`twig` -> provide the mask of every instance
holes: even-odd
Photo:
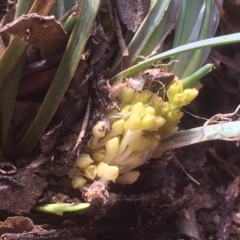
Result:
[[[235,115],[239,111],[240,107],[240,105],[239,105],[236,110],[232,113],[223,114],[221,113],[215,115],[205,122],[203,126],[205,126],[219,122],[221,119],[221,122],[228,122],[233,121],[228,117],[231,117]]]

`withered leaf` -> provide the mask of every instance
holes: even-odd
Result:
[[[43,57],[46,57],[54,54],[60,51],[63,51],[67,43],[69,37],[67,33],[63,29],[61,23],[56,20],[54,16],[41,16],[35,13],[31,14],[23,15],[14,21],[6,25],[0,29],[0,33],[4,32],[10,34],[16,35],[31,44],[39,48],[41,53]]]
[[[15,175],[11,177],[0,177],[0,209],[17,214],[17,215],[26,214],[30,212],[30,210],[35,203],[38,197],[42,194],[43,190],[47,185],[47,182],[43,179],[32,173],[26,170]]]
[[[133,1],[125,0],[116,0],[117,7],[118,11],[121,21],[125,24],[128,29],[134,32],[136,32],[138,28],[147,14],[149,10],[150,4],[150,0],[131,0]]]
[[[146,81],[144,88],[152,88],[150,89],[154,92],[158,92],[163,86],[164,85],[166,86],[170,84],[173,80],[175,76],[174,73],[165,72],[158,68],[153,68],[155,69],[149,69],[144,71],[142,75],[142,76]]]

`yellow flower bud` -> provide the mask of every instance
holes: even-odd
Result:
[[[142,103],[144,104],[148,102],[150,97],[151,97],[151,93],[152,95],[151,91],[147,90],[141,90],[143,91],[136,92],[135,97],[133,101],[133,103],[143,102]]]
[[[74,165],[74,167],[77,167],[81,169],[88,167],[89,165],[93,163],[93,161],[90,156],[89,154],[82,153],[76,161]]]
[[[125,120],[131,115],[131,109],[132,105],[124,105],[122,108],[121,112],[119,114],[120,117]]]
[[[122,134],[124,131],[124,127],[125,121],[124,119],[120,119],[116,121],[112,124],[111,129],[113,134],[116,135]]]
[[[102,177],[104,175],[105,169],[109,167],[108,164],[104,163],[105,162],[100,162],[98,165],[97,169],[97,173],[98,177]]]
[[[186,98],[184,94],[182,93],[176,93],[173,97],[171,103],[172,105],[173,103],[173,108],[179,108],[179,110],[182,106],[186,105]]]
[[[126,131],[129,130],[136,131],[141,130],[141,122],[139,114],[131,114],[129,118],[126,122],[124,126],[124,127]]]
[[[145,114],[150,114],[155,115],[156,113],[155,109],[153,107],[149,106],[148,105],[145,109]]]
[[[74,177],[79,175],[80,171],[79,169],[73,168],[68,172],[68,174],[69,178],[73,179]]]
[[[119,168],[116,166],[109,166],[105,169],[104,173],[103,177],[104,175],[104,179],[105,178],[108,180],[115,181],[116,177],[117,178],[119,174]]]
[[[154,115],[150,114],[146,114],[141,120],[141,125],[143,130],[149,130],[153,129],[155,123],[155,119],[156,119]]]
[[[105,136],[106,129],[105,124],[103,121],[99,121],[92,129],[92,133],[94,137],[99,138],[101,138]]]
[[[165,119],[160,116],[156,116],[155,118],[155,122],[153,128],[154,129],[158,129],[164,125],[165,121]]]
[[[145,114],[145,108],[142,102],[137,102],[139,103],[135,103],[132,107],[131,112],[134,114],[139,114],[140,118],[142,118]]]
[[[86,184],[86,179],[84,177],[80,176],[77,176],[73,178],[71,182],[73,187],[74,188],[78,188],[76,189],[81,188]]]
[[[198,90],[196,89],[186,89],[183,91],[183,95],[184,94],[186,99],[186,103],[185,105],[191,102],[198,94]]]
[[[96,152],[98,153],[93,153],[92,156],[93,159],[98,162],[101,162],[105,160],[105,154],[104,153],[100,153]]]
[[[157,114],[163,117],[165,116],[167,112],[169,107],[169,103],[167,102],[163,102],[161,107],[158,111]]]
[[[107,141],[105,145],[106,149],[105,160],[103,160],[107,163],[108,163],[113,159],[117,152],[119,148],[119,138],[117,137],[115,137]]]
[[[92,165],[88,166],[88,167],[84,169],[84,175],[88,178],[92,180],[94,180],[97,174],[97,166],[95,165]]]
[[[170,111],[172,112],[167,112],[166,117],[166,121],[169,122],[167,121],[171,122],[175,122],[177,123],[183,115],[183,113],[179,111]]]
[[[128,87],[126,88],[125,88],[121,95],[121,103],[125,103],[128,104],[132,103],[132,100],[133,102],[135,95],[135,91],[136,93],[135,89]]]
[[[172,99],[176,93],[182,93],[183,91],[183,81],[176,78],[175,79],[171,84],[168,89],[167,94],[169,100],[169,102],[171,98]]]
[[[152,99],[151,104],[151,105],[155,110],[156,114],[160,115],[160,109],[161,109],[164,102],[163,101],[161,97],[156,96]]]

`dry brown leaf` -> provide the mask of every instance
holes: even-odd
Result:
[[[30,44],[35,46],[39,48],[41,53],[43,57],[46,57],[54,54],[58,52],[63,51],[67,43],[69,36],[64,30],[60,22],[56,21],[55,16],[41,16],[35,13],[31,14],[23,15],[14,21],[6,25],[0,29],[0,33],[6,33],[16,35],[26,41]]]

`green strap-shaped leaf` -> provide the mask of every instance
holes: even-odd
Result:
[[[22,53],[22,56],[20,56],[19,63],[13,69],[8,77],[8,82],[7,80],[0,91],[0,132],[1,140],[0,138],[1,147],[1,151],[2,155],[5,155],[7,151],[8,147],[9,146],[6,146],[6,150],[4,147],[13,113],[17,94],[18,87],[22,72],[22,70],[24,63],[25,57]],[[17,6],[16,12],[15,15],[15,19],[24,14],[28,13],[34,1],[35,0],[27,1],[23,0],[19,0]],[[14,55],[8,55],[9,59],[10,59],[14,58],[11,56],[15,56],[16,52]]]
[[[178,24],[175,31],[173,48],[185,44],[209,38],[214,36],[216,28],[218,24],[219,18],[219,14],[218,9],[214,1],[210,0],[188,1],[184,0],[184,2],[182,10],[182,14],[179,19]],[[191,75],[194,72],[201,66],[206,59],[210,52],[210,48],[208,48],[175,55],[172,59],[179,60],[176,62],[168,69],[181,78]]]
[[[99,6],[101,1],[99,0],[91,1],[87,0],[82,1],[82,5],[77,17],[75,25],[71,35],[60,65],[46,96],[36,116],[27,132],[14,151],[17,156],[25,156],[29,154],[32,149],[36,144],[41,136],[44,132],[57,109],[69,85],[80,60],[85,46],[90,34],[91,29],[98,11]]]
[[[188,77],[183,79],[182,79],[184,83],[184,89],[190,88],[193,85],[199,80],[210,72],[211,72],[213,68],[213,64],[206,64],[194,73]]]
[[[117,69],[121,67],[121,61],[123,61],[123,68],[127,68],[127,67],[131,66],[135,59],[137,58],[144,47],[148,42],[155,29],[159,24],[164,15],[164,14],[167,9],[169,5],[171,0],[164,0],[160,1],[156,0],[155,1],[151,6],[150,10],[148,14],[141,25],[131,41],[128,46],[129,56],[125,58],[127,59],[122,59],[122,57],[119,53],[114,64],[111,70],[111,73],[114,73]]]
[[[6,145],[6,141],[11,121],[14,109],[17,96],[19,82],[21,77],[22,71],[22,69],[24,65],[25,56],[22,56],[19,62],[19,63],[10,74],[8,78],[8,80],[0,91],[0,132],[1,140],[0,138],[1,148],[1,152],[3,156],[7,156],[8,155],[9,147],[10,146]]]
[[[187,65],[185,69],[182,69],[182,73],[181,73],[180,77],[186,77],[190,75],[195,71],[201,66],[202,58],[204,51],[204,49],[199,49],[194,52]],[[202,40],[207,38],[208,33],[208,29],[210,24],[212,8],[214,7],[212,1],[207,0],[206,3],[206,8],[203,21],[200,32],[198,40]],[[175,64],[176,66],[176,63]]]
[[[134,64],[135,64],[141,61],[143,57],[148,57],[151,55],[155,55],[156,53],[161,51],[162,46],[165,39],[172,30],[173,30],[176,23],[179,10],[181,7],[181,1],[177,0],[171,0],[169,7],[166,10],[162,19],[156,27],[153,33],[143,48],[139,56],[134,62]]]
[[[120,79],[136,75],[140,72],[149,67],[153,64],[163,60],[167,59],[176,54],[193,50],[208,47],[216,46],[234,43],[240,42],[240,33],[234,33],[236,34],[231,34],[219,37],[212,38],[192,43],[187,44],[170,50],[157,55],[147,59],[121,72],[109,80],[112,83]]]
[[[0,61],[0,91],[3,86],[3,85],[11,73],[13,70],[14,72],[14,67],[18,64],[23,55],[25,54],[28,43],[22,39],[18,38],[20,37],[15,37],[6,50]],[[29,12],[30,13],[36,12],[40,15],[44,15],[48,14],[55,0],[35,0],[33,5]],[[31,4],[32,4],[32,0],[30,1],[23,1],[23,2],[22,6],[27,7]],[[18,10],[20,12],[21,10],[22,9]]]
[[[57,19],[61,18],[66,12],[70,10],[75,6],[81,3],[83,1],[81,0],[57,0],[50,13],[50,15],[54,15],[56,18]]]
[[[182,5],[180,14],[176,27],[174,36],[173,47],[174,48],[190,42],[195,41],[198,39],[198,35],[201,28],[201,26],[202,20],[204,16],[205,6],[205,0],[194,1],[182,0]],[[193,29],[195,29],[195,32],[193,32]]]
[[[9,46],[0,61],[0,69],[7,66],[7,69],[4,69],[0,77],[0,82],[2,81],[3,85],[0,88],[0,133],[1,139],[0,137],[1,152],[5,156],[10,146],[7,146],[10,144],[5,144],[7,137],[14,109],[15,103],[17,96],[17,92],[20,79],[25,58],[25,53],[28,43],[17,37],[11,39],[12,40]],[[28,1],[23,0],[19,0],[17,6],[15,17],[15,19],[19,17],[23,14],[30,12],[35,12],[44,15],[48,14],[55,0],[48,0],[47,3],[42,0]],[[5,82],[6,78],[8,80]]]
[[[87,208],[91,205],[88,203],[53,203],[52,204],[48,204],[41,206],[35,207],[34,209],[39,211],[51,213],[59,215],[61,215],[65,212],[70,212],[79,211]]]

